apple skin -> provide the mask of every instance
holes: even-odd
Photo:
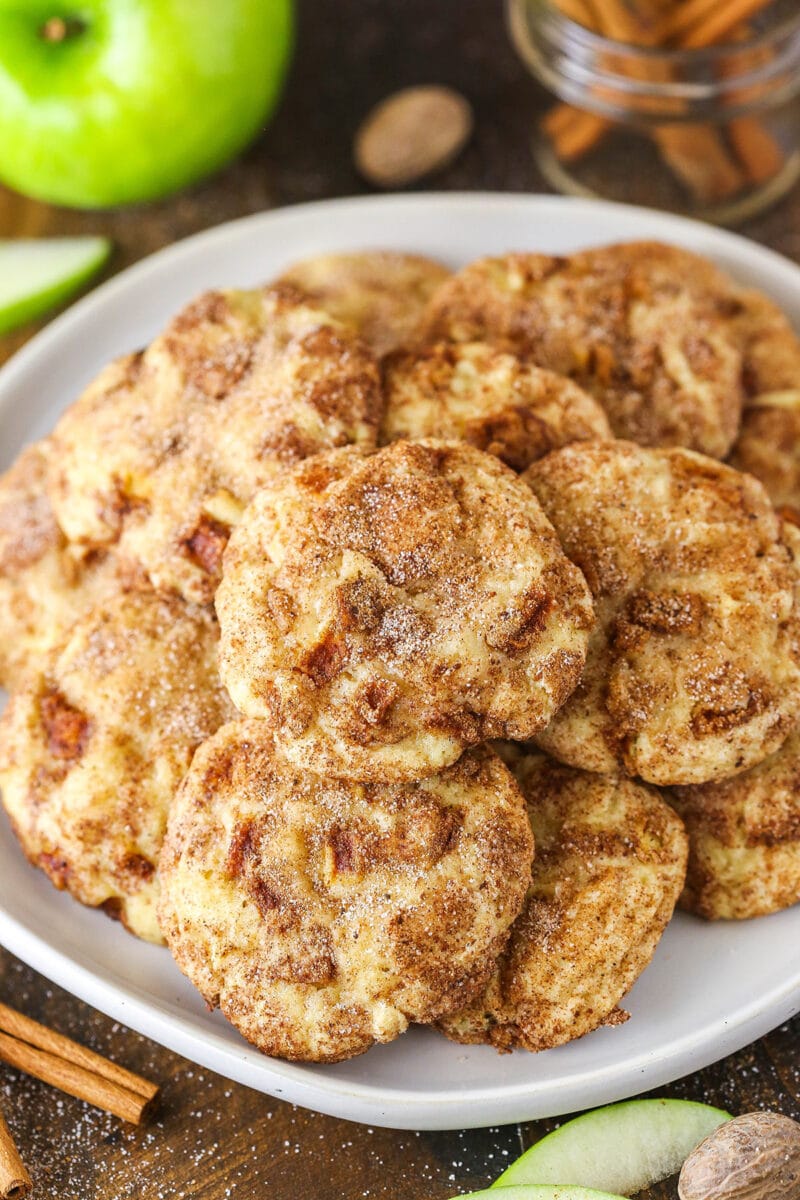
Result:
[[[98,208],[145,201],[166,195],[210,173],[241,151],[263,126],[276,104],[291,51],[293,19],[291,0],[0,0],[0,182],[38,199],[79,208]],[[61,24],[67,35],[53,41],[51,32]]]
[[[112,243],[104,237],[79,237],[60,239],[26,239],[0,240],[0,336],[35,319],[68,300],[87,283],[105,264],[112,250]]]

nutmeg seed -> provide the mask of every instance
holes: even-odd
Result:
[[[780,1114],[771,1112],[755,1112],[742,1115],[722,1125],[697,1146],[685,1161],[679,1177],[678,1190],[680,1200],[800,1200],[800,1123]]]
[[[472,132],[473,120],[471,107],[463,96],[449,88],[438,86],[422,86],[404,89],[385,99],[368,115],[357,133],[354,152],[357,169],[369,181],[382,188],[400,187],[414,182],[428,174],[447,165],[462,149]]]

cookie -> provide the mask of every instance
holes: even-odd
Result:
[[[101,599],[122,588],[115,560],[103,552],[88,553],[67,543],[56,522],[46,489],[47,443],[33,444],[23,451],[10,469],[0,479],[0,686],[11,690],[21,685],[27,673],[38,668],[49,650],[63,637],[82,613]]]
[[[522,353],[541,366],[572,378],[603,406],[615,435],[647,445],[688,447],[721,459],[729,452],[738,431],[743,401],[742,358],[727,315],[730,281],[707,260],[670,246],[646,242],[601,247],[562,257],[540,254],[512,254],[473,262],[444,284],[431,299],[420,333],[428,342],[488,340]]]
[[[295,264],[282,275],[280,281],[295,286],[306,294],[312,304],[352,327],[379,357],[413,340],[422,314],[433,293],[452,274],[444,265],[425,257],[388,251],[367,251],[358,253],[322,255]]]
[[[606,774],[619,769],[661,785],[703,783],[746,770],[774,752],[800,717],[800,654],[796,600],[797,564],[782,538],[780,524],[761,485],[753,478],[707,458],[680,449],[652,450],[624,442],[578,443],[548,455],[524,475],[559,534],[568,556],[580,566],[593,592],[598,618],[581,684],[537,741],[544,749],[567,764]]]
[[[525,797],[536,848],[532,881],[522,912],[512,927],[510,939],[483,994],[459,1012],[439,1022],[440,1029],[455,1042],[487,1043],[502,1051],[519,1048],[537,1052],[578,1038],[604,1024],[615,1024],[626,1018],[617,1006],[649,962],[674,909],[686,872],[687,840],[680,820],[655,790],[624,778],[593,775],[558,764],[542,755],[510,746],[498,747],[517,778]]]
[[[251,291],[209,292],[185,308],[143,354],[132,356],[107,369],[62,418],[55,429],[51,490],[56,517],[70,541],[93,547],[115,545],[121,559],[142,568],[154,585],[199,603],[210,603],[219,578],[222,553],[232,526],[255,491],[285,469],[323,449],[354,442],[373,447],[382,403],[376,361],[350,329],[308,305],[295,290],[285,287]]]
[[[600,405],[573,382],[486,343],[440,343],[425,350],[397,352],[384,362],[385,408],[379,436],[381,445],[403,438],[437,437],[463,440],[502,459],[511,468],[519,472],[551,450],[577,440],[611,437],[610,426]]]
[[[668,798],[684,820],[689,838],[689,867],[680,906],[707,919],[745,919],[765,915],[791,906],[800,900],[800,733],[794,731],[774,754],[747,772],[719,782],[671,789]]]
[[[791,510],[795,520],[800,521],[800,340],[785,315],[771,300],[756,291],[742,291],[739,296],[735,319],[744,347],[744,379],[747,396],[740,432],[730,457],[731,464],[754,475],[762,482],[776,507]]]
[[[118,595],[79,619],[60,648],[54,649],[39,673],[31,675],[0,718],[0,786],[4,805],[28,859],[84,904],[102,907],[140,938],[161,941],[156,916],[158,859],[170,803],[197,747],[233,713],[216,671],[217,626],[208,610],[185,605],[179,598],[146,592]]]
[[[522,797],[510,773],[488,748],[474,749],[437,777],[402,785],[339,782],[294,769],[278,756],[263,720],[230,723],[199,750],[172,809],[161,862],[161,923],[175,960],[211,1006],[218,1007],[247,1039],[269,1055],[295,1060],[333,1062],[362,1053],[374,1043],[394,1040],[411,1021],[430,1022],[482,988],[522,903],[530,878],[532,840]]]
[[[235,704],[245,715],[267,719],[289,760],[297,767],[350,778],[403,780],[422,778],[453,762],[465,747],[491,736],[526,738],[545,725],[579,680],[593,616],[588,589],[579,571],[565,558],[554,532],[529,489],[499,460],[465,443],[400,441],[372,455],[351,447],[317,456],[262,490],[251,503],[228,546],[216,604],[221,627],[220,671]]]

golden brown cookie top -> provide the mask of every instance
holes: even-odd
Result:
[[[388,357],[384,364],[385,407],[378,441],[384,444],[403,438],[434,437],[463,440],[498,457],[514,470],[521,471],[551,450],[572,441],[611,437],[609,424],[599,403],[571,381],[489,344],[477,343],[440,343],[423,350],[402,351]]]
[[[705,782],[744,770],[774,751],[800,716],[800,654],[795,593],[798,566],[781,537],[780,524],[762,487],[753,478],[686,450],[651,450],[627,442],[576,443],[534,464],[525,475],[556,528],[569,557],[580,566],[593,593],[598,619],[581,684],[538,741],[548,751],[571,765],[602,772],[619,768],[659,784]]]
[[[53,437],[52,493],[58,521],[71,540],[92,545],[118,544],[120,556],[142,567],[156,586],[173,590],[192,600],[209,603],[218,582],[222,552],[233,525],[255,490],[275,475],[317,451],[354,442],[373,447],[381,408],[380,383],[375,359],[350,329],[308,305],[294,289],[284,286],[252,291],[208,292],[186,307],[144,353],[111,365],[61,419]]]
[[[521,747],[506,744],[496,747],[516,777],[525,797],[536,848],[532,881],[523,910],[512,927],[511,937],[482,996],[439,1024],[445,1033],[457,1041],[488,1043],[504,1051],[518,1046],[535,1052],[575,1039],[601,1025],[625,1019],[616,1006],[649,962],[680,894],[686,870],[687,840],[680,820],[654,789],[618,776],[599,776],[569,768]]]
[[[603,405],[614,433],[646,445],[682,445],[723,458],[736,437],[742,408],[742,358],[726,314],[731,282],[704,259],[659,243],[631,243],[587,250],[565,257],[536,254],[513,254],[473,262],[443,285],[432,299],[421,332],[427,340],[473,341],[483,339],[511,347],[542,366],[573,378]]]
[[[565,558],[555,534],[530,491],[499,460],[463,443],[399,441],[371,455],[352,447],[315,457],[257,494],[229,544],[216,603],[221,625],[220,670],[235,703],[244,714],[265,718],[294,764],[355,778],[421,778],[454,761],[464,747],[500,733],[526,738],[545,724],[578,681],[593,617],[588,590],[578,570]]]
[[[451,275],[444,265],[423,256],[377,250],[317,256],[293,265],[281,277],[281,281],[297,287],[306,294],[312,304],[353,328],[379,357],[413,340],[424,308],[438,286]]]
[[[140,937],[159,941],[155,910],[157,891],[156,867],[170,802],[197,746],[233,714],[216,665],[217,628],[210,611],[187,605],[178,598],[144,591],[114,596],[78,620],[38,673],[32,673],[0,719],[0,783],[4,803],[28,858],[85,904],[104,907]]]
[[[481,988],[521,906],[530,875],[532,840],[521,795],[501,761],[485,747],[471,751],[435,778],[399,785],[339,782],[294,769],[277,755],[264,721],[241,721],[227,725],[198,751],[171,813],[161,865],[161,922],[176,960],[211,1005],[218,1005],[243,1035],[267,1053],[290,1059],[337,1062],[399,1035],[411,1021],[429,1022]]]

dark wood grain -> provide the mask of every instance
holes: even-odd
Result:
[[[55,987],[0,950],[0,998],[163,1084],[163,1103],[155,1121],[136,1130],[0,1066],[0,1106],[36,1179],[36,1197],[63,1200],[121,1200],[196,1197],[200,1200],[361,1200],[438,1200],[488,1184],[511,1159],[549,1127],[548,1122],[468,1132],[410,1134],[358,1126],[293,1108],[213,1075],[117,1025]],[[547,98],[525,73],[508,47],[498,0],[405,0],[402,5],[379,0],[304,0],[296,60],[282,109],[269,131],[242,159],[202,186],[160,203],[112,213],[81,213],[55,209],[0,191],[0,236],[101,232],[113,237],[116,249],[109,271],[116,271],[166,243],[227,219],[279,205],[367,191],[351,166],[350,145],[356,126],[373,103],[397,87],[416,82],[450,83],[472,101],[477,119],[475,138],[459,160],[429,185],[441,189],[545,191],[527,148],[532,124]],[[658,1093],[707,1100],[739,1112],[758,1107],[800,1116],[800,1017],[738,1054]],[[742,229],[747,235],[800,261],[800,197],[796,192]],[[0,359],[8,356],[33,330],[0,340]],[[653,1200],[676,1196],[673,1183],[652,1191]]]

